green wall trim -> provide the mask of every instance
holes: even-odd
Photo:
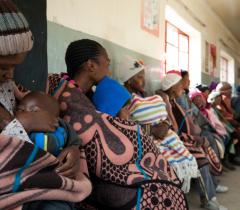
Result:
[[[105,47],[108,53],[111,60],[111,64],[110,69],[114,71],[117,67],[117,64],[123,55],[128,55],[135,58],[143,60],[146,65],[150,67],[159,67],[161,61],[153,58],[139,53],[128,49],[107,40],[78,31],[69,28],[52,22],[48,21],[47,26],[48,24],[48,68],[49,72],[57,72],[64,71],[66,68],[64,58],[66,49],[70,42],[76,40],[85,38],[92,39],[97,41]]]
[[[47,48],[48,50],[48,72],[59,72],[66,71],[66,67],[64,59],[66,49],[70,42],[76,40],[86,38],[95,40],[101,44],[105,47],[111,60],[110,68],[113,73],[113,77],[115,77],[118,63],[124,55],[128,55],[135,58],[143,60],[147,67],[148,68],[153,68],[160,69],[160,60],[150,57],[132,50],[123,47],[119,45],[104,39],[78,31],[69,28],[49,21],[47,22],[48,36]],[[160,72],[158,77],[158,73],[151,74],[151,71],[147,76],[148,80],[147,84],[149,85],[148,89],[157,89],[159,83],[160,77]],[[213,79],[208,75],[202,72],[202,83],[206,84],[210,84],[212,80],[219,81],[219,78],[215,78]]]
[[[213,77],[203,72],[201,74],[202,78],[201,79],[202,83],[208,85],[213,81],[219,82],[221,80],[217,77],[211,78]]]

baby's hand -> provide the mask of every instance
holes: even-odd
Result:
[[[14,94],[15,98],[19,101],[21,101],[23,97],[29,93],[30,91],[23,92],[19,90],[16,84],[14,82]]]

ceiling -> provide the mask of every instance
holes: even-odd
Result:
[[[230,29],[230,30],[236,38],[240,41],[240,0],[205,0],[206,2],[213,10],[222,20],[226,26],[226,27]]]

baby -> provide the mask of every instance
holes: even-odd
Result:
[[[38,145],[42,149],[56,156],[58,156],[62,149],[67,146],[74,145],[79,145],[80,141],[77,135],[67,123],[60,119],[59,120],[59,125],[54,132],[45,133],[43,132],[33,132],[29,133],[29,135],[31,142]],[[43,110],[49,112],[49,114],[56,116],[54,117],[59,117],[60,108],[59,107],[58,101],[54,98],[44,93],[40,92],[31,92],[24,96],[20,102],[17,108],[17,113],[22,111],[27,112],[34,112],[39,110]]]
[[[115,117],[116,116],[117,116],[122,119],[128,120],[130,113],[128,109],[128,105],[130,101],[131,97],[130,93],[128,92],[126,88],[121,85],[116,81],[107,76],[101,80],[97,86],[92,98],[93,103],[95,106],[97,110]]]

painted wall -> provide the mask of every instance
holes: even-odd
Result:
[[[60,0],[47,0],[48,37],[48,67],[50,72],[57,72],[65,70],[64,57],[65,50],[70,41],[77,39],[90,37],[99,41],[106,47],[113,62],[111,67],[115,76],[116,75],[117,65],[122,55],[126,53],[145,60],[150,72],[148,75],[151,80],[155,79],[153,87],[157,86],[159,75],[157,74],[160,69],[160,60],[164,57],[165,45],[165,6],[168,5],[177,11],[177,13],[201,33],[201,50],[202,48],[201,68],[203,71],[204,63],[205,40],[217,46],[217,69],[219,69],[219,60],[220,50],[223,49],[236,60],[235,65],[235,69],[239,68],[240,55],[237,54],[240,48],[240,44],[233,36],[211,9],[201,0],[160,0],[160,15],[159,19],[160,23],[160,36],[156,37],[142,30],[140,26],[141,8],[141,0]],[[208,76],[202,73],[202,81],[206,83]],[[215,80],[217,80],[220,74],[217,71]]]
[[[44,90],[45,88],[48,70],[47,59],[47,31],[46,8],[46,0],[31,1],[21,0],[13,0],[19,8],[20,8],[27,20],[34,37],[34,42],[33,49],[28,53],[27,57],[22,64],[16,67],[15,75],[15,80],[22,85],[28,89],[33,90]]]

